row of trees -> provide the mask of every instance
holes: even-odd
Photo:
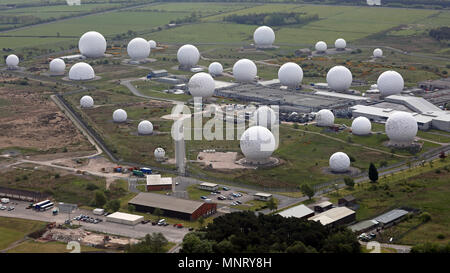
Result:
[[[318,14],[310,15],[303,13],[293,13],[295,12],[287,13],[280,13],[260,13],[258,14],[254,13],[242,15],[234,14],[224,17],[223,20],[228,22],[232,22],[240,24],[259,25],[280,26],[284,25],[301,24],[305,24],[312,21],[319,20]]]
[[[433,29],[429,31],[429,35],[435,39],[439,41],[444,40],[450,40],[450,27],[441,27],[439,28]]]

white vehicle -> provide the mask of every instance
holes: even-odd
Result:
[[[10,201],[10,199],[8,198],[2,198],[1,201],[2,204],[8,204]]]

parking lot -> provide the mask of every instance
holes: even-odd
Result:
[[[211,202],[217,203],[218,204],[232,207],[233,206],[240,204],[242,204],[254,199],[254,197],[253,196],[246,193],[241,192],[233,190],[232,187],[230,187],[224,186],[226,187],[221,187],[216,191],[212,192],[210,191],[204,190],[205,194],[200,198],[204,200],[211,199]],[[224,190],[224,188],[226,189],[228,190]]]

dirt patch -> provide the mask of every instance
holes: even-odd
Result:
[[[197,157],[197,162],[205,166],[208,166],[214,169],[244,169],[248,167],[236,163],[238,152],[215,152],[211,153],[205,152],[200,152]]]

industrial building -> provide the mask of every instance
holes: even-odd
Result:
[[[146,187],[147,191],[156,191],[167,190],[171,190],[173,185],[173,182],[171,177],[163,177],[162,178],[160,174],[154,174],[150,175],[146,175]]]
[[[423,81],[418,83],[418,86],[423,89],[426,90],[433,90],[440,89],[438,90],[445,89],[450,89],[450,78],[441,78],[443,79],[433,80]]]
[[[111,214],[106,217],[106,221],[111,222],[129,225],[135,225],[144,220],[144,218],[143,216],[125,213],[120,212],[116,212]]]
[[[381,227],[385,228],[393,225],[401,221],[408,213],[408,211],[400,209],[394,209],[373,219],[379,223]]]
[[[334,227],[354,222],[356,218],[356,212],[346,207],[336,207],[338,208],[333,208],[309,218],[307,219],[314,221],[319,222],[324,226],[330,226]]]
[[[198,185],[199,190],[200,189],[208,191],[217,191],[218,189],[218,184],[206,182],[204,182]]]
[[[286,218],[291,217],[293,217],[301,219],[307,219],[311,217],[315,214],[313,210],[302,204],[297,206],[296,206],[283,211],[277,214],[279,215]]]
[[[264,201],[268,201],[272,198],[272,194],[258,192],[254,194],[255,200]]]
[[[147,77],[165,77],[169,75],[167,70],[160,69],[162,70],[151,70],[151,71],[148,75]]]
[[[322,202],[318,204],[314,205],[314,210],[315,212],[319,212],[320,213],[330,209],[334,206],[333,205],[332,203],[328,201],[323,201],[325,202]]]
[[[377,221],[373,220],[365,220],[367,221],[362,221],[353,225],[349,226],[349,229],[359,234],[365,232],[372,230],[378,227],[379,223]]]
[[[177,218],[190,221],[196,220],[200,217],[206,217],[215,213],[217,208],[217,203],[209,203],[177,198],[160,194],[148,193],[140,193],[127,203],[136,207],[136,211],[148,213],[147,212],[153,213],[156,208],[161,210],[164,216]]]

